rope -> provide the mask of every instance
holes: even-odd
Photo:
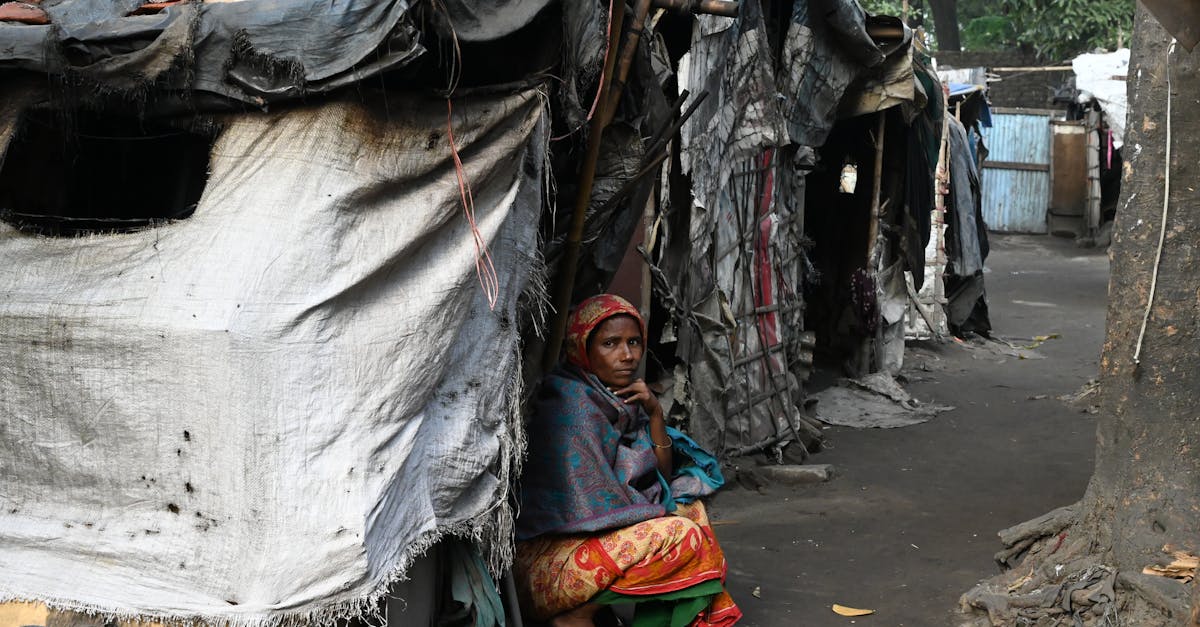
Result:
[[[494,311],[499,296],[499,282],[490,251],[484,238],[478,227],[475,217],[473,197],[453,134],[452,111],[452,101],[447,97],[447,136],[460,190],[460,197],[466,218],[470,226],[475,248],[475,262],[477,277],[489,303],[489,308]]]
[[[1166,69],[1167,95],[1165,167],[1163,202],[1159,238],[1152,273],[1150,289],[1133,357],[1135,368],[1140,365],[1140,356],[1149,319],[1156,292],[1157,281],[1166,234],[1169,205],[1172,137],[1172,107],[1170,59],[1176,45],[1176,39],[1173,37],[1166,56]]]

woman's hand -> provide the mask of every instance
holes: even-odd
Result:
[[[630,385],[623,388],[613,390],[614,394],[623,399],[628,404],[640,404],[651,418],[663,419],[663,410],[656,396],[648,387],[641,378],[634,380]]]
[[[630,385],[612,391],[617,396],[624,399],[625,404],[640,404],[650,417],[649,428],[649,436],[652,441],[659,471],[665,477],[669,479],[672,475],[673,464],[672,441],[666,430],[665,418],[662,407],[656,396],[648,387],[642,379],[635,379]]]

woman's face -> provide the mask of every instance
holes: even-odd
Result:
[[[605,320],[592,332],[587,345],[587,353],[591,372],[599,378],[602,383],[611,388],[623,388],[633,383],[644,349],[640,325],[633,317],[626,315],[617,315]]]

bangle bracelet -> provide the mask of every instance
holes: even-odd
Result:
[[[656,448],[663,449],[667,449],[672,448],[673,444],[674,443],[670,443],[666,445],[661,445],[655,442],[654,442],[653,438],[650,438],[652,445]]]

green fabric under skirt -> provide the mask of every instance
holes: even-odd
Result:
[[[715,579],[679,590],[655,595],[626,595],[607,590],[601,592],[591,599],[592,603],[607,605],[632,603],[636,605],[632,627],[685,627],[693,622],[696,618],[710,603],[713,597],[722,591],[722,583]]]

